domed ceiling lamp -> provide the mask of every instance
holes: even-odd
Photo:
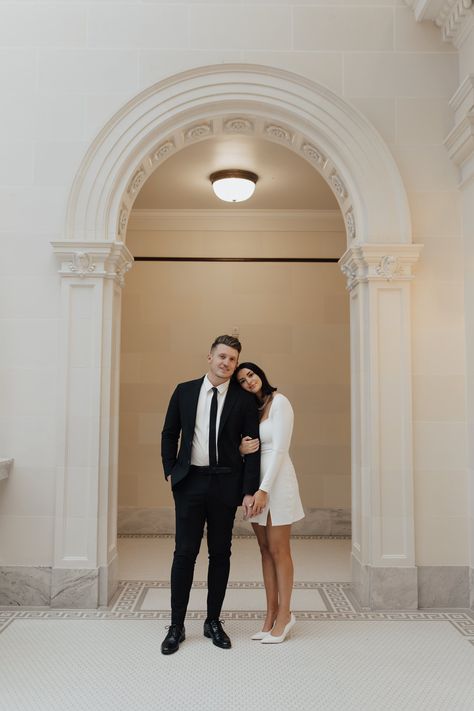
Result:
[[[215,195],[220,199],[227,202],[241,202],[247,200],[253,195],[258,177],[255,173],[249,171],[236,169],[230,169],[226,170],[221,170],[213,173],[209,176]]]

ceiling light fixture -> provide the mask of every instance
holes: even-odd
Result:
[[[209,176],[214,192],[219,199],[228,202],[239,202],[247,200],[253,195],[258,177],[255,173],[249,171],[236,169],[230,169],[226,170],[221,170],[213,173]]]

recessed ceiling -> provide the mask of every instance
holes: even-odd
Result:
[[[190,145],[171,156],[148,178],[139,193],[134,204],[135,209],[236,209],[337,210],[338,205],[333,193],[319,173],[305,160],[287,148],[267,140],[248,136],[220,136]],[[222,202],[212,192],[209,176],[212,172],[229,168],[236,168],[254,171],[259,177],[255,193],[248,201],[236,204]]]

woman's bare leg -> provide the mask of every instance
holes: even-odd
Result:
[[[291,609],[290,607],[293,584],[294,572],[290,544],[291,525],[285,525],[273,526],[269,513],[266,529],[266,535],[268,546],[276,574],[278,593],[278,601],[279,603],[278,612],[272,632],[273,636],[280,636],[283,632],[286,625],[290,621]]]
[[[266,527],[252,522],[252,526],[256,536],[260,549],[262,560],[263,577],[266,595],[267,610],[265,620],[261,631],[270,631],[272,628],[278,613],[278,591],[277,576],[273,559],[270,553],[267,538]]]

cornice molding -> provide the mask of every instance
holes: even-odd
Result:
[[[342,213],[338,210],[261,210],[239,209],[235,211],[223,209],[189,210],[142,210],[132,210],[128,224],[128,232],[137,231],[193,231],[197,230],[216,231],[241,231],[304,232],[332,232],[345,233],[346,229]]]
[[[415,18],[418,22],[426,20],[431,20],[441,29],[443,40],[452,42],[458,49],[466,38],[474,28],[474,19],[473,0],[405,0],[406,4],[413,9]]]
[[[83,280],[92,278],[111,279],[117,282],[120,286],[124,286],[124,278],[126,273],[133,265],[133,256],[123,242],[59,241],[51,242],[55,254],[59,262],[59,274],[63,277]]]
[[[414,278],[413,271],[414,264],[418,261],[423,245],[417,244],[406,245],[394,244],[383,244],[379,245],[363,245],[349,248],[339,261],[340,268],[347,278],[347,290],[351,290],[359,284],[370,282],[391,282],[410,281]]]

